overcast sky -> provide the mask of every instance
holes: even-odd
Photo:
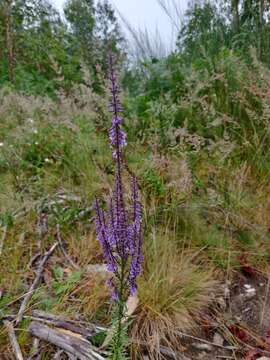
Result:
[[[111,0],[111,2],[120,12],[128,21],[133,27],[138,28],[147,28],[150,32],[154,33],[157,28],[162,37],[163,41],[167,43],[171,41],[172,33],[172,27],[170,21],[158,4],[156,0]],[[180,7],[183,12],[186,7],[187,0],[176,0]],[[50,0],[60,9],[61,9],[65,0]]]

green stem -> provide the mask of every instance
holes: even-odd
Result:
[[[122,322],[124,315],[125,306],[124,299],[124,294],[125,266],[125,262],[122,258],[121,262],[120,271],[120,284],[119,293],[118,306],[117,327],[115,350],[115,354],[114,360],[118,360],[120,355],[121,358],[121,353],[123,346],[122,341],[123,335],[122,337],[123,326]]]

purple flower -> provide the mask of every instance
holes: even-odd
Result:
[[[96,227],[97,237],[102,247],[104,256],[107,264],[107,269],[112,272],[116,272],[117,270],[116,260],[112,252],[111,246],[109,242],[108,231],[108,229],[106,223],[104,211],[100,208],[99,204],[97,199],[95,199],[96,221]]]
[[[114,61],[111,52],[109,55],[109,69],[110,73],[109,77],[110,83],[111,98],[109,110],[113,113],[112,120],[112,125],[109,131],[110,144],[115,162],[115,176],[114,189],[108,205],[108,211],[106,212],[101,208],[97,199],[95,200],[96,220],[96,227],[97,237],[101,245],[106,263],[109,271],[113,273],[113,276],[109,283],[114,299],[123,296],[123,286],[125,295],[134,294],[137,289],[137,278],[141,272],[143,259],[142,252],[142,231],[141,227],[142,219],[142,207],[139,198],[139,192],[136,178],[132,176],[131,183],[132,203],[130,207],[126,207],[126,200],[125,191],[122,178],[123,168],[123,149],[126,144],[126,135],[121,127],[124,120],[119,114],[123,110],[119,98],[119,88],[117,82],[117,78],[113,65]]]

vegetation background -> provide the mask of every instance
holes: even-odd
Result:
[[[131,171],[137,174],[144,205],[144,271],[139,282],[139,303],[129,332],[134,345],[130,357],[139,358],[146,349],[150,359],[162,358],[162,345],[183,352],[183,346],[178,338],[179,332],[204,327],[210,305],[243,276],[258,274],[269,279],[270,243],[269,239],[270,191],[269,177],[270,163],[269,143],[270,127],[270,1],[259,0],[191,1],[183,18],[178,17],[177,2],[158,1],[179,33],[174,51],[167,53],[159,38],[133,28],[126,22],[133,41],[130,47],[119,25],[117,17],[109,1],[66,0],[62,17],[48,0],[0,0],[0,293],[0,319],[18,310],[20,300],[35,277],[33,256],[46,250],[55,242],[56,228],[59,224],[66,250],[75,267],[57,250],[46,267],[42,283],[33,295],[27,309],[28,313],[36,309],[108,325],[110,304],[105,274],[94,269],[104,261],[94,231],[92,206],[94,194],[109,195],[112,185],[113,169],[107,136],[110,120],[107,108],[107,49],[112,49],[118,61],[129,146],[126,155]],[[26,330],[29,323],[27,319],[21,323],[17,333],[19,343],[25,356],[31,351],[32,341]],[[0,359],[13,359],[4,325],[0,330]],[[237,339],[236,333],[231,331],[235,318],[220,316],[224,338],[228,332]],[[270,322],[263,326],[267,296],[263,307],[258,309],[257,319],[262,333],[270,327]],[[55,351],[53,347],[44,346],[41,359],[51,359]]]

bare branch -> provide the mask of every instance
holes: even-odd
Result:
[[[90,344],[91,343],[78,334],[73,332],[62,329],[55,328],[51,328],[43,324],[36,322],[32,322],[29,327],[29,332],[34,336],[39,338],[44,341],[50,342],[59,348],[64,350],[66,352],[76,356],[79,360],[104,360],[104,357],[99,354],[98,353],[96,348]]]
[[[29,290],[25,296],[21,304],[16,320],[16,324],[20,323],[23,317],[23,315],[27,306],[27,305],[33,294],[40,282],[44,269],[45,266],[49,258],[59,244],[56,242],[44,255],[44,256],[40,263],[37,271],[36,276]]]
[[[76,270],[80,270],[80,268],[71,258],[68,254],[63,243],[60,230],[60,226],[61,225],[57,224],[56,229],[56,234],[59,245],[62,252],[64,256],[71,266]]]
[[[12,348],[16,360],[23,360],[23,356],[19,345],[17,340],[13,325],[12,323],[6,320],[5,319],[4,324],[7,330]]]

